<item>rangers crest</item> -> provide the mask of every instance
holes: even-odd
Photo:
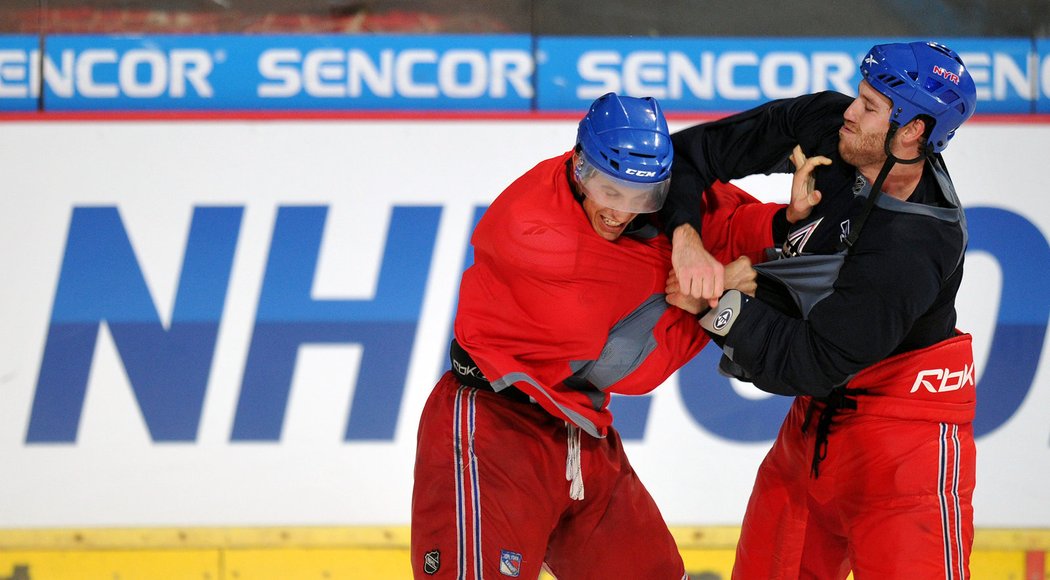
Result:
[[[518,577],[520,573],[522,558],[521,554],[507,550],[501,550],[500,559],[500,574],[511,577]]]

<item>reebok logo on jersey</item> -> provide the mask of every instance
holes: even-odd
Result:
[[[527,227],[522,231],[522,235],[530,236],[533,235],[541,235],[545,234],[552,229],[551,225],[540,220],[527,220],[525,223]]]
[[[918,373],[911,389],[910,393],[914,393],[921,387],[931,393],[949,392],[961,389],[968,385],[975,386],[974,371],[972,365],[966,364],[962,370],[952,372],[948,369],[933,369],[923,370]]]

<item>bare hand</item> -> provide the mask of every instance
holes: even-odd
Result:
[[[757,273],[752,266],[751,260],[747,256],[742,256],[724,267],[726,289],[736,289],[753,297],[757,287]],[[672,269],[668,274],[665,290],[668,304],[676,306],[696,315],[707,309],[709,305],[707,300],[696,298],[681,292],[678,277]]]
[[[669,270],[668,277],[666,283],[666,300],[668,304],[678,307],[691,313],[697,315],[707,309],[708,304],[706,300],[699,299],[680,292],[678,277],[673,270]]]
[[[741,256],[736,260],[725,266],[725,281],[726,289],[736,289],[748,295],[754,297],[757,287],[757,272],[752,266],[751,260],[746,256]]]
[[[691,225],[683,224],[675,229],[672,241],[672,262],[680,293],[695,299],[708,302],[713,308],[724,291],[724,266],[704,248],[699,235]]]
[[[815,189],[815,177],[813,173],[816,167],[822,165],[829,165],[833,162],[829,158],[822,156],[806,157],[800,146],[796,145],[792,152],[790,159],[796,169],[792,181],[791,200],[787,208],[787,220],[792,224],[808,217],[813,207],[819,203],[822,197],[821,193]]]

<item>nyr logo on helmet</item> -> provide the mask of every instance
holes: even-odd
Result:
[[[641,177],[654,177],[657,173],[654,171],[645,171],[637,170],[632,168],[628,168],[625,173],[629,175],[635,175]]]
[[[959,85],[960,79],[958,75],[939,66],[934,65],[931,72],[935,75],[942,77],[956,85]]]

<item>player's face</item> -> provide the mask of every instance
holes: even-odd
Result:
[[[884,142],[888,131],[889,119],[892,103],[887,97],[874,89],[865,81],[861,81],[859,88],[859,95],[844,113],[844,123],[839,132],[839,152],[844,161],[855,167],[861,168],[871,165],[881,165],[885,160]]]
[[[638,214],[614,210],[599,204],[590,197],[585,195],[582,202],[582,206],[590,223],[598,235],[609,241],[614,241],[623,233],[628,223]]]

